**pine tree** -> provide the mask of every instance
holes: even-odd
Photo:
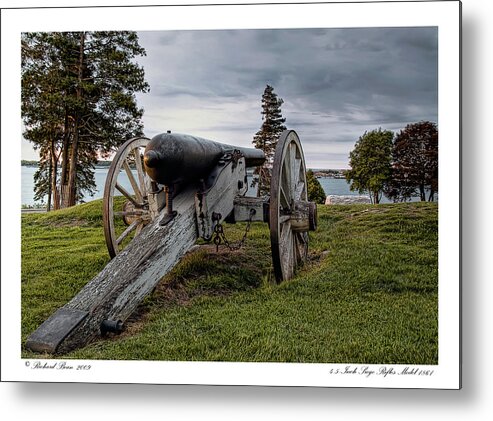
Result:
[[[84,192],[95,192],[94,166],[99,156],[105,156],[114,148],[131,137],[142,134],[142,110],[136,106],[135,92],[148,92],[149,87],[144,78],[144,70],[132,60],[138,56],[145,55],[145,51],[138,43],[138,38],[135,32],[102,31],[104,32],[25,33],[22,37],[22,115],[25,127],[24,137],[32,142],[35,149],[39,149],[44,167],[50,162],[52,186],[50,190],[54,197],[54,208],[72,206],[83,197]],[[46,189],[47,170],[40,168],[37,194]]]
[[[53,206],[57,209],[59,202],[57,192],[57,178],[59,159],[59,150],[61,142],[61,129],[60,122],[64,115],[63,98],[61,87],[61,75],[56,66],[56,48],[53,44],[53,36],[47,33],[40,33],[36,34],[29,33],[23,34],[21,47],[22,71],[21,109],[23,121],[27,129],[24,133],[24,137],[32,143],[35,150],[39,150],[40,158],[38,170],[35,174],[35,200],[42,200],[44,196],[48,196],[47,206],[50,211],[52,204],[51,199],[53,195]]]
[[[252,144],[257,148],[263,150],[266,157],[266,161],[262,167],[258,167],[255,171],[255,175],[258,177],[253,184],[258,183],[258,196],[269,194],[270,186],[271,173],[275,150],[280,135],[286,128],[283,123],[287,120],[281,115],[281,106],[284,101],[275,94],[272,86],[267,85],[262,96],[262,118],[263,122],[261,127],[254,137]]]

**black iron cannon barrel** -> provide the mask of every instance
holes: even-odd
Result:
[[[161,184],[168,185],[196,180],[207,176],[221,158],[227,153],[238,149],[245,158],[247,168],[262,165],[265,160],[264,152],[258,149],[233,146],[189,135],[168,132],[154,136],[147,146],[144,153],[144,163],[147,174],[155,181]]]

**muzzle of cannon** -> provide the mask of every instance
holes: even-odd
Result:
[[[277,282],[289,280],[308,257],[309,231],[316,229],[317,219],[316,205],[308,200],[305,160],[298,135],[293,130],[286,130],[281,134],[270,169],[271,173],[270,195],[263,197],[248,196],[247,167],[263,165],[265,158],[263,152],[256,149],[242,148],[186,135],[166,133],[155,136],[152,140],[142,137],[127,140],[118,150],[108,171],[103,200],[103,223],[106,242],[112,260],[72,300],[57,311],[29,336],[25,346],[32,351],[53,353],[64,352],[83,346],[99,335],[108,336],[118,334],[124,329],[125,323],[143,299],[154,290],[159,281],[177,265],[182,257],[194,247],[199,238],[228,246],[233,250],[224,237],[223,222],[247,222],[244,241],[251,223],[265,222],[269,225],[274,276]]]
[[[224,155],[238,151],[244,156],[246,167],[254,167],[261,166],[265,160],[265,154],[259,149],[236,147],[193,136],[167,132],[156,136],[150,141],[145,150],[144,155],[145,170],[152,180],[164,185],[169,185],[202,179],[208,175]]]

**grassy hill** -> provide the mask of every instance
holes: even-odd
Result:
[[[310,259],[293,280],[277,285],[272,283],[269,232],[266,224],[253,224],[245,248],[236,252],[216,251],[208,244],[187,255],[174,271],[164,278],[152,295],[146,299],[127,323],[127,330],[117,337],[97,341],[62,358],[148,360],[308,362],[388,364],[438,364],[438,205],[433,203],[406,203],[385,205],[319,206],[319,229],[310,235]],[[58,308],[71,299],[108,261],[102,230],[101,201],[95,201],[71,209],[43,214],[22,214],[22,341]],[[224,225],[227,236],[241,238],[245,225]],[[27,351],[23,350],[23,357],[34,357]]]

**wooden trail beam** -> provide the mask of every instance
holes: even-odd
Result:
[[[195,210],[195,198],[196,186],[182,192],[174,198],[174,209],[179,213],[170,223],[164,226],[159,225],[165,210],[147,225],[137,237],[122,251],[68,303],[53,314],[27,339],[25,347],[35,352],[64,353],[85,345],[92,339],[101,334],[101,327],[104,321],[112,321],[114,326],[120,326],[135,310],[144,297],[152,291],[163,276],[170,272],[185,254],[195,243],[198,237]],[[110,327],[112,322],[103,324]]]

